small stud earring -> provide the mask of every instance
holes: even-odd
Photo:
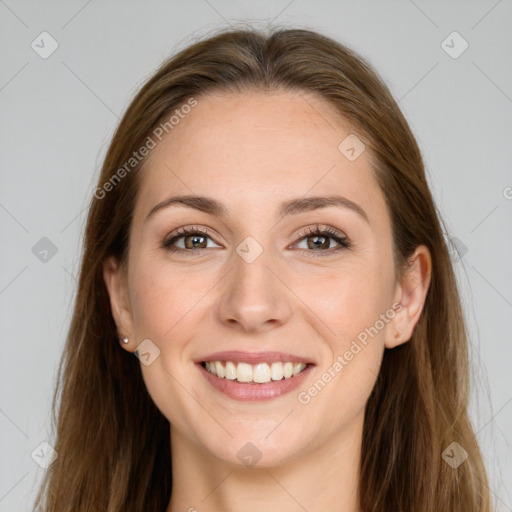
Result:
[[[119,338],[122,343],[124,344],[128,344],[129,341],[127,337],[122,336]]]
[[[397,330],[394,335],[395,339],[399,340],[401,338],[402,334],[400,330]]]

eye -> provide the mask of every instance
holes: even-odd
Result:
[[[200,249],[212,248],[212,246],[208,246],[207,238],[211,239],[206,229],[201,229],[194,227],[191,228],[185,227],[180,229],[162,242],[163,248],[171,252],[177,252],[184,251],[190,253],[195,253],[202,250]],[[183,244],[180,248],[176,245],[179,240],[183,240]]]
[[[318,225],[314,228],[309,228],[300,240],[298,245],[301,243],[306,242],[306,248],[300,248],[304,250],[312,256],[325,256],[330,255],[337,251],[351,247],[351,243],[346,235],[331,228],[327,228],[321,229]],[[339,247],[331,248],[331,240],[337,243]]]
[[[307,247],[299,249],[306,251],[310,256],[326,256],[331,255],[337,251],[351,247],[351,243],[346,235],[331,228],[327,228],[321,229],[318,225],[314,228],[310,228],[301,237],[294,247],[305,241]],[[212,240],[206,228],[201,229],[197,227],[182,227],[162,242],[162,247],[168,251],[173,253],[178,252],[183,252],[195,254],[201,252],[202,249],[214,248],[208,245],[208,239]],[[338,244],[338,247],[331,248],[331,240]],[[183,241],[181,248],[177,243]]]

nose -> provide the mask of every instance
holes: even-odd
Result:
[[[233,254],[233,267],[226,277],[222,290],[217,312],[220,321],[231,328],[236,328],[245,332],[263,332],[284,325],[291,315],[291,291],[286,287],[285,281],[272,261],[269,251],[264,251],[256,260],[249,263],[237,254]]]

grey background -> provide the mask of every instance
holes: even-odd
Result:
[[[269,23],[316,29],[354,48],[371,62],[387,82],[411,126],[423,153],[432,189],[448,228],[447,238],[456,238],[454,255],[470,331],[472,360],[475,366],[471,412],[491,477],[490,486],[497,509],[512,512],[512,404],[511,373],[512,259],[512,175],[511,171],[512,111],[512,1],[321,1],[309,2],[302,0],[259,1],[193,0],[189,2],[102,2],[98,1],[38,2],[0,0],[0,148],[0,223],[2,238],[0,249],[1,392],[0,399],[0,511],[29,511],[44,470],[30,457],[34,450],[51,436],[49,410],[56,369],[68,327],[75,290],[86,204],[92,194],[106,147],[120,116],[137,90],[162,59],[211,30],[246,19],[260,26]],[[44,60],[30,45],[45,30],[59,43],[56,51]],[[461,41],[448,36],[456,30],[470,46],[456,59],[444,51],[449,44],[452,53],[461,49]],[[45,236],[53,243],[57,252],[36,256]]]

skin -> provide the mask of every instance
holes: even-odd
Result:
[[[337,149],[342,139],[357,131],[339,117],[327,101],[314,95],[295,92],[252,92],[231,94],[217,92],[198,98],[198,104],[150,153],[134,210],[127,269],[110,260],[105,262],[104,275],[118,332],[131,340],[123,348],[131,352],[148,337],[161,353],[149,366],[140,364],[148,392],[171,425],[173,490],[167,511],[321,511],[358,512],[357,491],[364,409],[378,373],[384,349],[408,341],[421,314],[430,279],[431,258],[427,247],[417,247],[409,270],[399,282],[393,266],[391,224],[384,197],[371,172],[368,150],[351,162]],[[242,403],[220,394],[203,378],[193,361],[219,350],[280,351],[303,356],[317,364],[303,386],[271,401]],[[307,390],[366,327],[372,326],[397,301],[403,306],[352,360],[306,406],[297,400],[298,391]],[[350,209],[333,206],[279,218],[277,211],[283,200],[336,194],[343,196],[363,207],[369,221]],[[148,212],[160,201],[181,194],[207,195],[223,203],[229,212],[225,219],[184,206],[164,208],[145,222]],[[182,226],[208,228],[209,238],[200,238],[197,254],[184,253],[186,238],[175,241],[182,252],[172,253],[161,247],[162,241]],[[330,237],[321,249],[311,248],[316,238],[305,231],[319,224],[321,229],[329,226],[349,237],[352,247],[334,251],[340,245]],[[248,235],[254,237],[264,251],[253,263],[247,263],[235,250]],[[249,441],[261,451],[261,458],[252,468],[243,464],[236,454]],[[394,337],[397,329],[403,333],[399,341]]]

